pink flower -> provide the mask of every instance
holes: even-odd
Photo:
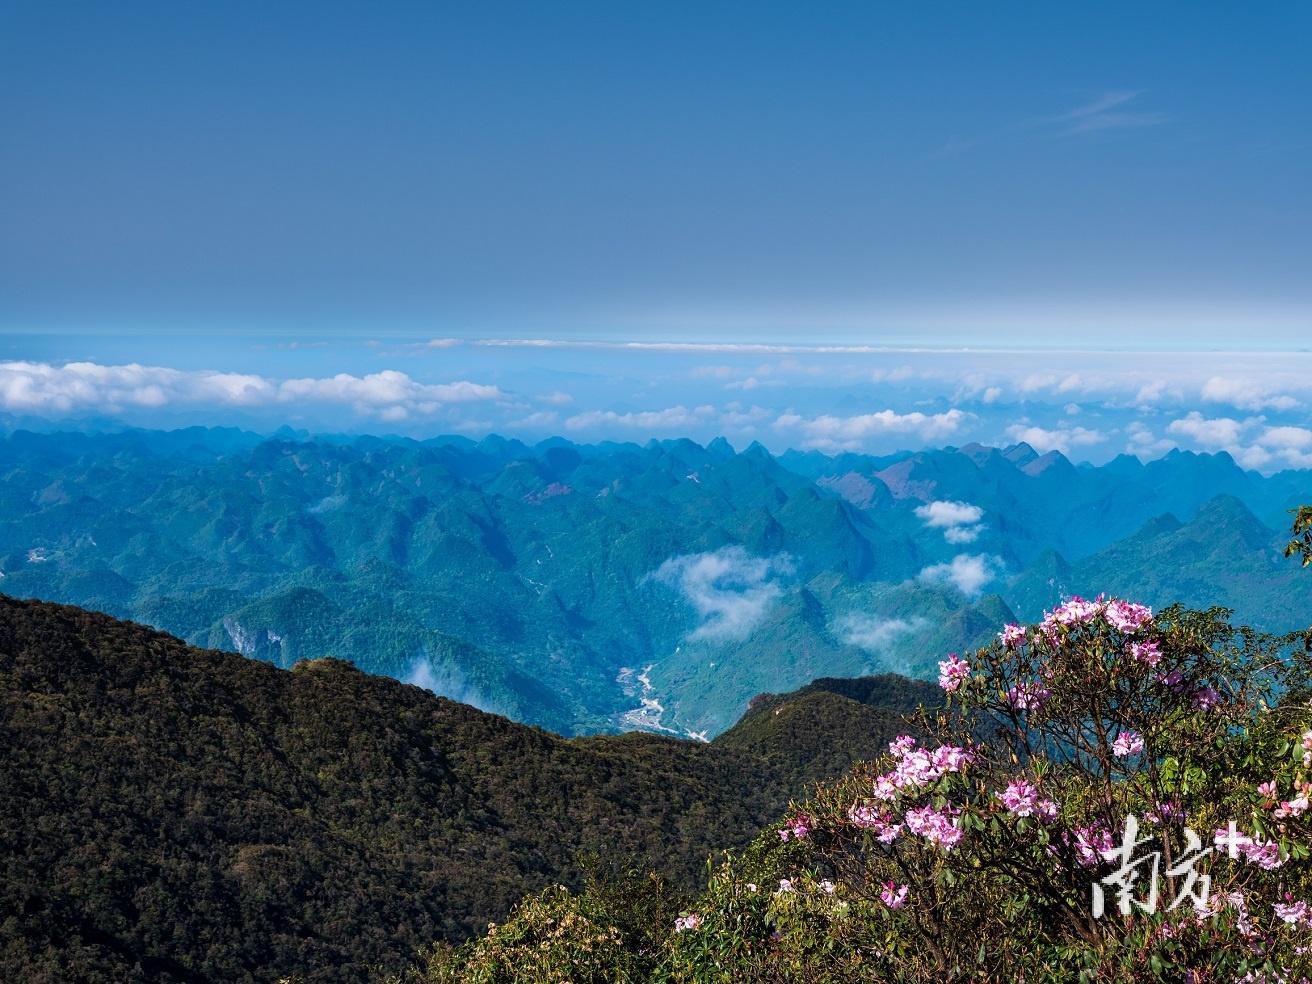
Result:
[[[1261,841],[1251,837],[1238,830],[1232,821],[1229,827],[1215,830],[1214,841],[1217,851],[1227,853],[1232,859],[1242,857],[1248,862],[1269,871],[1280,867],[1285,862],[1281,857],[1278,841]]]
[[[901,735],[889,744],[889,753],[896,757],[901,757],[915,747],[917,743],[915,738],[909,735]]]
[[[1289,924],[1312,929],[1312,907],[1304,900],[1295,901],[1290,893],[1285,893],[1285,903],[1273,903],[1273,910],[1280,919]]]
[[[879,894],[880,899],[891,909],[899,909],[905,906],[909,890],[909,885],[899,885],[893,880],[884,883]]]
[[[896,822],[891,814],[867,805],[855,804],[848,812],[849,821],[858,828],[871,830],[880,843],[889,844],[896,840],[903,828],[901,823]]]
[[[1302,762],[1304,767],[1312,767],[1312,731],[1308,731],[1303,734],[1301,740],[1301,744],[1304,751]]]
[[[1075,828],[1073,842],[1069,835],[1065,841],[1073,847],[1079,864],[1084,867],[1092,867],[1103,861],[1106,854],[1115,850],[1113,835],[1106,827],[1098,822],[1087,826]]]
[[[1152,621],[1152,610],[1146,606],[1117,599],[1107,603],[1104,613],[1105,621],[1115,629],[1126,634],[1133,634],[1145,625]]]
[[[1007,700],[1010,706],[1018,710],[1039,711],[1051,696],[1051,691],[1038,683],[1022,683],[1009,689],[1007,693]]]
[[[787,841],[791,837],[799,840],[804,838],[809,834],[813,821],[807,814],[801,814],[787,822],[778,832],[782,841]]]
[[[1262,796],[1264,800],[1274,800],[1277,795],[1277,784],[1273,781],[1268,781],[1257,785],[1257,792]]]
[[[1089,623],[1103,613],[1105,607],[1100,599],[1091,602],[1078,596],[1074,596],[1050,612],[1046,614],[1042,624],[1051,637],[1051,630],[1058,626],[1072,626]]]
[[[1181,691],[1184,678],[1183,673],[1178,670],[1172,670],[1164,674],[1161,674],[1156,677],[1157,681],[1173,692],[1177,693]]]
[[[1306,793],[1302,793],[1292,800],[1282,802],[1279,807],[1273,810],[1273,816],[1279,819],[1284,819],[1288,817],[1296,817],[1301,815],[1309,809],[1309,800]]]
[[[675,924],[675,928],[676,932],[681,932],[689,930],[695,930],[701,927],[703,921],[701,916],[695,913],[689,913],[676,919]]]
[[[964,748],[956,746],[942,746],[932,752],[914,747],[914,741],[908,738],[904,742],[901,738],[890,745],[890,750],[898,762],[892,772],[876,777],[873,793],[875,798],[886,801],[894,799],[901,790],[926,786],[946,773],[959,771],[974,760],[974,753]]]
[[[1220,696],[1218,692],[1214,687],[1207,685],[1197,690],[1194,694],[1192,700],[1193,706],[1200,711],[1207,711],[1212,709],[1218,705],[1220,701]]]
[[[1156,666],[1160,661],[1162,657],[1159,644],[1153,641],[1131,643],[1129,650],[1132,657],[1150,666]]]
[[[1011,782],[1003,793],[995,794],[1009,812],[1018,817],[1028,817],[1036,815],[1043,819],[1054,820],[1058,812],[1057,804],[1052,800],[1041,797],[1037,786],[1024,779],[1018,779]]]
[[[904,820],[908,830],[932,843],[948,850],[957,845],[964,835],[957,818],[959,811],[949,806],[937,811],[931,806],[926,806],[906,811]]]
[[[791,893],[795,891],[794,883],[792,879],[785,878],[780,880],[778,890],[773,894],[778,895]]]
[[[828,895],[834,895],[837,887],[835,883],[829,880],[823,880],[818,883],[818,886],[822,892]]]
[[[1156,803],[1155,807],[1145,811],[1145,818],[1154,823],[1160,824],[1173,821],[1184,821],[1185,813],[1182,807],[1175,801],[1169,800]]]
[[[1112,745],[1112,752],[1119,757],[1126,757],[1140,753],[1144,748],[1143,737],[1136,732],[1129,729],[1119,732]]]
[[[947,660],[939,662],[939,684],[947,693],[952,693],[959,689],[962,682],[970,676],[970,665],[955,653],[950,653]]]
[[[1025,629],[1020,625],[1013,623],[1006,623],[999,634],[999,638],[1002,644],[1008,648],[1015,648],[1024,642],[1026,637]]]

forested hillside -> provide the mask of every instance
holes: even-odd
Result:
[[[432,939],[461,939],[506,913],[519,896],[554,883],[577,884],[581,859],[595,853],[611,868],[654,867],[685,888],[698,884],[707,856],[745,843],[813,779],[833,777],[852,759],[873,756],[900,729],[900,713],[918,700],[939,700],[938,688],[896,678],[821,684],[812,693],[763,697],[743,724],[714,745],[641,734],[567,740],[330,660],[301,663],[292,672],[232,653],[194,649],[167,635],[80,609],[0,598],[0,981],[266,982],[296,970],[308,981],[358,981],[372,968],[401,967]]]
[[[1000,622],[1035,617],[1068,594],[1115,590],[1154,604],[1225,602],[1244,623],[1281,630],[1312,620],[1312,585],[1279,562],[1290,510],[1312,491],[1307,471],[1264,476],[1241,470],[1229,456],[1174,452],[1148,465],[1126,456],[1094,469],[1021,444],[1005,449],[970,446],[881,457],[790,452],[776,458],[758,444],[736,452],[726,441],[580,445],[556,438],[531,447],[511,440],[326,438],[198,429],[163,433],[11,434],[0,440],[0,585],[11,595],[71,603],[153,625],[197,645],[234,650],[287,667],[304,658],[330,656],[564,734],[648,730],[712,736],[734,724],[757,692],[798,688],[818,676],[851,677],[890,671],[930,679],[943,652],[984,642]]]

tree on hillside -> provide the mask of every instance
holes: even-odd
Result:
[[[1295,518],[1292,529],[1292,538],[1285,551],[1287,557],[1297,555],[1301,556],[1302,565],[1306,567],[1312,564],[1312,506],[1305,506],[1293,511]]]

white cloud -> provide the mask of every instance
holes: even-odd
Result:
[[[351,405],[360,413],[374,412],[395,419],[402,419],[412,412],[432,413],[445,404],[494,399],[502,395],[497,387],[464,381],[446,384],[420,384],[404,373],[394,370],[385,370],[360,377],[342,373],[332,377],[291,379],[281,383],[278,388],[278,401],[284,403],[307,402],[325,402]]]
[[[1192,411],[1183,418],[1171,421],[1167,427],[1167,432],[1175,436],[1188,438],[1198,444],[1208,448],[1227,449],[1239,447],[1242,433],[1254,425],[1253,421],[1241,421],[1231,418],[1204,418],[1199,411]]]
[[[1294,426],[1277,426],[1267,428],[1260,437],[1259,443],[1265,446],[1273,448],[1302,450],[1312,446],[1312,429]]]
[[[954,408],[944,412],[929,415],[918,411],[902,414],[890,409],[868,414],[845,417],[826,415],[808,418],[794,413],[785,413],[777,418],[774,425],[778,430],[801,432],[803,446],[827,450],[856,450],[861,448],[867,440],[876,437],[911,434],[928,441],[944,438],[958,430],[972,415]]]
[[[1278,392],[1270,382],[1254,379],[1213,376],[1202,385],[1201,396],[1207,402],[1229,404],[1242,410],[1259,411],[1267,409],[1288,410],[1300,406],[1299,400]]]
[[[897,639],[917,632],[928,623],[924,618],[918,617],[909,620],[897,618],[881,618],[860,613],[851,613],[838,620],[836,627],[843,642],[874,652],[885,652]]]
[[[574,415],[565,420],[565,428],[572,430],[584,430],[608,426],[614,426],[649,431],[663,430],[667,431],[700,425],[715,415],[714,406],[705,405],[690,409],[681,405],[660,410],[617,413],[609,410],[603,411],[593,410]]]
[[[470,705],[487,712],[498,713],[499,709],[486,699],[467,679],[464,673],[454,665],[435,666],[425,653],[413,658],[407,673],[401,682],[425,689],[439,696]]]
[[[936,500],[917,507],[914,513],[930,528],[942,530],[945,540],[950,543],[959,544],[974,542],[981,533],[983,528],[979,523],[984,511],[979,507],[962,501]]]
[[[976,523],[982,518],[983,512],[981,507],[961,501],[936,500],[916,508],[915,513],[930,528],[943,528]]]
[[[544,430],[554,427],[559,419],[559,414],[554,411],[538,411],[511,422],[511,427],[521,427],[533,430]]]
[[[1040,453],[1055,450],[1069,455],[1074,448],[1088,446],[1104,442],[1107,437],[1099,431],[1082,427],[1069,427],[1063,424],[1053,429],[1023,424],[1016,424],[1007,428],[1007,433],[1014,441],[1027,443]]]
[[[188,371],[134,364],[111,366],[82,362],[58,366],[42,363],[0,362],[0,408],[12,411],[63,414],[85,411],[116,413],[128,409],[153,409],[178,405],[206,405],[224,407],[257,407],[277,404],[318,403],[349,405],[358,412],[389,421],[402,420],[414,413],[429,414],[449,404],[498,399],[504,396],[497,387],[465,381],[425,385],[398,371],[388,370],[359,377],[347,374],[324,378],[301,378],[280,382],[257,375],[208,371]]]
[[[994,556],[959,554],[947,563],[932,565],[923,569],[918,576],[919,580],[928,583],[944,583],[952,585],[968,598],[976,597],[989,582],[995,579],[1001,571],[1001,559]]]
[[[1176,446],[1171,440],[1164,438],[1159,439],[1149,427],[1139,421],[1133,421],[1125,428],[1128,439],[1125,452],[1135,455],[1144,460],[1150,460],[1164,455]]]
[[[768,614],[783,592],[776,579],[793,573],[794,563],[788,555],[780,554],[770,557],[756,557],[737,544],[714,551],[671,557],[649,576],[656,581],[678,589],[693,606],[701,618],[701,624],[688,638],[724,640],[746,638]]]
[[[1264,417],[1252,417],[1241,420],[1230,418],[1206,418],[1196,411],[1170,423],[1167,429],[1169,433],[1186,438],[1203,449],[1228,452],[1244,468],[1272,471],[1282,468],[1312,468],[1312,429],[1292,425],[1264,426]],[[1257,436],[1249,438],[1255,431]]]

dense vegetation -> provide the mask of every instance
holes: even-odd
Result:
[[[412,984],[530,984],[543,981],[607,984],[867,984],[1024,981],[1028,984],[1136,984],[1147,981],[1205,984],[1308,984],[1312,972],[1312,630],[1280,639],[1233,628],[1225,610],[1153,612],[1127,601],[1073,598],[1032,626],[1007,625],[987,648],[941,661],[940,683],[952,698],[949,710],[921,715],[924,737],[900,736],[879,756],[791,808],[783,820],[713,871],[703,897],[684,909],[658,882],[635,879],[590,884],[579,894],[556,888],[527,898],[509,920],[461,948],[438,947],[403,980]]]
[[[973,446],[890,456],[786,454],[681,441],[584,446],[557,439],[531,447],[512,441],[334,439],[198,428],[168,433],[8,434],[0,441],[0,585],[10,594],[76,604],[150,624],[200,646],[232,649],[288,667],[304,657],[332,656],[564,734],[627,731],[643,697],[663,705],[647,725],[714,735],[735,723],[754,693],[796,688],[821,675],[847,677],[889,671],[930,679],[942,651],[983,643],[1000,621],[1036,618],[1066,595],[1107,589],[1152,603],[1226,604],[1243,623],[1281,631],[1312,620],[1312,583],[1280,560],[1288,513],[1312,483],[1305,471],[1264,477],[1239,469],[1229,457],[1175,453],[1146,465],[1126,456],[1094,469],[1021,445],[1003,450]],[[965,592],[944,577],[956,557],[974,558],[985,581]],[[922,512],[931,501],[955,505],[979,522],[937,527]]]
[[[817,715],[802,694],[807,727],[796,731],[792,697],[770,696],[727,741],[710,745],[642,734],[566,740],[330,660],[302,663],[290,672],[231,653],[193,649],[167,635],[82,610],[0,597],[0,974],[0,980],[40,984],[80,981],[241,982],[299,973],[306,981],[352,981],[408,963],[421,945],[480,932],[524,894],[557,883],[578,887],[588,856],[600,857],[604,871],[660,869],[671,899],[701,879],[708,855],[746,842],[814,778],[833,777],[853,758],[872,754],[902,728],[899,710],[935,695],[934,687],[893,678],[849,684]]]

